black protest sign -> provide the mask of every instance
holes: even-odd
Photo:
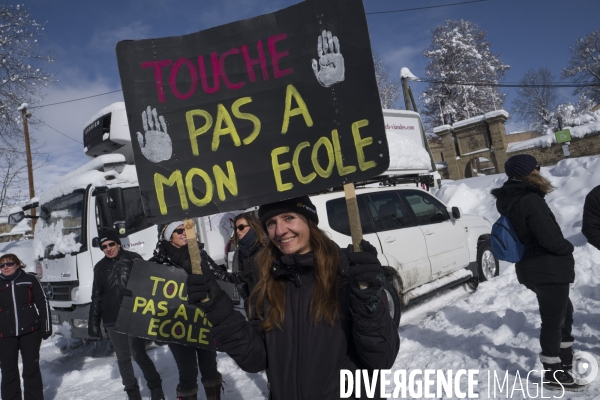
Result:
[[[156,341],[181,343],[188,346],[199,347],[214,350],[215,344],[210,331],[211,325],[199,308],[188,305],[186,282],[187,274],[183,269],[140,260],[136,260],[132,269],[127,288],[134,294],[130,297],[124,297],[121,306],[117,320],[115,330],[132,336],[145,338]]]
[[[378,93],[366,20],[362,0],[330,0],[326,1],[305,1],[274,13],[232,23],[184,36],[118,42],[117,55],[141,193],[146,215],[155,223],[206,215],[263,204],[302,195],[369,178],[386,170],[390,162],[381,107]]]

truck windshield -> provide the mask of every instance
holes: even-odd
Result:
[[[78,251],[81,247],[82,243],[84,199],[84,191],[77,191],[52,200],[40,207],[40,219],[44,222],[39,232],[36,228],[36,240],[39,233],[41,237],[39,238],[43,243],[46,256],[61,254],[69,254]]]

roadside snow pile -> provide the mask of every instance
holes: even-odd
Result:
[[[47,225],[41,218],[36,225],[34,245],[33,247],[34,259],[43,257],[46,247],[50,245],[54,245],[50,255],[67,254],[79,251],[81,244],[76,242],[76,235],[73,231],[67,235],[63,234],[64,227],[64,223],[62,219],[58,220],[54,223]]]

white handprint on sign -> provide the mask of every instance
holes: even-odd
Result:
[[[319,83],[326,88],[344,80],[344,75],[345,71],[344,66],[344,59],[340,51],[340,46],[338,38],[332,35],[330,31],[326,31],[324,30],[318,38],[318,53],[319,61],[312,59],[312,68]]]
[[[170,137],[167,133],[167,128],[165,120],[163,116],[158,117],[156,109],[152,109],[149,105],[146,111],[142,111],[142,121],[145,134],[137,132],[137,138],[143,155],[151,162],[156,163],[170,159],[172,154],[172,142]]]

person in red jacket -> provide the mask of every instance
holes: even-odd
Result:
[[[1,399],[22,399],[21,384],[19,377],[18,359],[20,351],[23,364],[24,397],[29,400],[44,400],[42,378],[39,363],[41,342],[52,335],[52,326],[50,322],[50,311],[47,299],[39,281],[35,276],[28,274],[24,271],[25,266],[15,254],[4,254],[0,259],[0,362],[2,378],[1,387]]]
[[[383,287],[385,280],[384,270],[377,258],[375,248],[366,242],[362,242],[363,253],[339,248],[318,226],[318,214],[308,195],[259,207],[259,216],[262,226],[268,232],[269,242],[256,258],[259,276],[258,282],[250,295],[250,320],[246,320],[242,314],[234,310],[232,301],[220,288],[209,268],[203,268],[204,275],[188,275],[188,303],[203,310],[207,319],[213,324],[212,332],[220,350],[226,352],[246,372],[266,371],[273,400],[328,400],[339,399],[341,394],[340,371],[388,369],[394,364],[400,343],[397,329],[390,315]],[[362,398],[368,397],[363,385]],[[379,390],[375,390],[375,398],[379,398]]]

